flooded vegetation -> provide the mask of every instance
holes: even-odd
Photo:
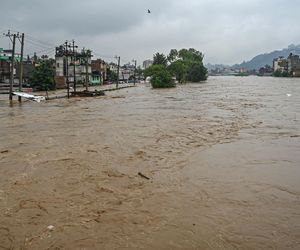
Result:
[[[0,98],[0,248],[7,249],[299,249],[300,240],[300,114],[300,79],[282,79],[250,77],[211,77],[205,84],[185,84],[172,89],[155,90],[143,85],[109,93],[105,97],[61,99],[41,103],[27,102],[10,106],[5,95]]]

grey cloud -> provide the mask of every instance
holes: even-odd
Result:
[[[125,58],[138,58],[140,61],[151,56],[158,51],[166,53],[172,48],[193,47],[204,52],[206,61],[218,63],[236,63],[254,56],[258,53],[264,52],[285,47],[291,43],[300,43],[300,32],[296,29],[296,25],[300,20],[299,10],[300,2],[296,0],[285,1],[273,0],[192,0],[188,1],[170,0],[155,1],[137,0],[97,0],[75,1],[68,0],[64,1],[55,0],[51,1],[35,0],[2,0],[0,22],[0,28],[13,28],[30,34],[43,40],[56,44],[67,39],[75,38],[82,46],[91,47],[97,54],[110,55],[119,54]],[[146,13],[148,8],[152,10],[151,14]],[[0,39],[0,48],[3,39]]]

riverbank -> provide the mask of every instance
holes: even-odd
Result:
[[[156,90],[142,85],[132,88],[109,92],[103,97],[60,99],[38,104],[30,102],[10,107],[6,101],[0,100],[0,244],[5,248],[42,249],[204,249],[293,249],[299,248],[300,200],[299,170],[300,128],[299,124],[300,86],[298,80],[251,77],[212,77],[204,84],[186,84],[173,89]],[[139,173],[151,179],[143,178]]]
[[[29,93],[31,94],[40,96],[44,96],[49,100],[59,99],[68,97],[68,94],[67,89],[59,89],[55,90],[52,90],[47,93],[44,91],[40,91]],[[88,90],[91,91],[99,91],[97,92],[103,91],[101,92],[113,91],[136,86],[137,85],[124,83],[118,85],[118,89],[116,84],[103,85],[93,86],[89,86]],[[6,97],[8,100],[8,94],[0,94],[0,99],[4,100]],[[84,87],[77,87],[77,91],[80,92],[84,91],[87,89]],[[13,100],[17,100],[19,98],[15,96],[14,95]],[[69,94],[71,97],[72,92],[71,89]],[[23,98],[24,101],[27,98]]]

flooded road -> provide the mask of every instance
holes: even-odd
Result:
[[[108,93],[106,97],[63,99],[50,101],[40,104],[28,101],[10,106],[5,97],[0,96],[0,249],[300,249],[300,79],[283,79],[251,77],[212,77],[204,84],[190,84],[179,86],[175,89],[156,90],[143,86]],[[139,172],[151,179],[143,178]]]

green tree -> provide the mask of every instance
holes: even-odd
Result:
[[[109,68],[107,68],[107,80],[114,81],[118,80],[117,79],[117,74]]]
[[[169,55],[167,56],[167,60],[171,63],[177,60],[178,56],[178,51],[175,49],[171,49]]]
[[[166,68],[161,68],[161,70],[154,73],[151,78],[151,84],[153,88],[169,88],[174,87],[176,86],[173,80],[171,75]]]
[[[166,69],[166,67],[165,66],[160,64],[155,64],[157,65],[152,65],[144,70],[144,76],[147,77],[152,76],[156,73],[160,72]]]
[[[170,73],[164,65],[158,64],[157,65],[153,65],[144,70],[144,76],[147,77],[151,76],[151,84],[153,88],[165,88],[174,87],[176,86],[174,82]]]
[[[38,90],[44,90],[46,91],[55,89],[54,74],[54,68],[50,61],[41,61],[38,66],[36,66],[33,72],[32,76],[30,80],[30,84],[33,89]]]
[[[203,65],[202,63],[195,63],[190,66],[187,78],[189,81],[194,82],[205,81],[207,78],[207,70]]]
[[[153,65],[162,65],[167,66],[167,60],[166,56],[162,53],[156,53],[155,55],[154,53],[153,60]]]
[[[187,75],[187,70],[188,68],[186,64],[183,60],[180,59],[170,64],[168,67],[169,72],[176,77],[177,81],[178,79],[179,83],[181,83],[185,82]]]
[[[182,49],[177,52],[177,50],[171,50],[168,58],[171,63],[168,68],[173,75],[175,75],[177,80],[181,83],[187,80],[188,81],[196,82],[203,81],[207,79],[207,69],[204,67],[203,62],[204,55],[199,51],[192,48],[188,49]]]

